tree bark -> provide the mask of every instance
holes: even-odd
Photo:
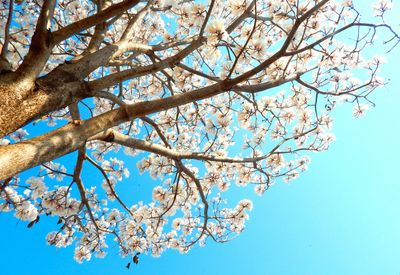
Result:
[[[61,71],[51,77],[41,78],[32,84],[29,80],[16,80],[15,72],[6,76],[0,77],[0,138],[5,136],[15,131],[32,121],[52,112],[63,108],[80,99],[90,96],[90,92],[83,81],[68,76],[64,71]]]

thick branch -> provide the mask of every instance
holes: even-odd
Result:
[[[146,75],[157,72],[166,68],[171,67],[177,64],[183,59],[204,43],[204,39],[198,39],[193,41],[189,46],[185,48],[177,54],[173,56],[167,58],[159,62],[149,65],[135,68],[112,74],[96,80],[89,82],[89,86],[92,91],[98,91],[116,84],[129,79]]]
[[[40,73],[45,65],[50,55],[52,47],[54,46],[51,35],[50,28],[51,20],[52,20],[56,3],[56,0],[46,0],[43,4],[39,17],[37,21],[35,32],[32,38],[31,44],[28,53],[24,59],[20,67],[18,68],[17,73],[20,76],[18,77],[23,79],[28,78],[29,81],[33,82]]]
[[[313,69],[311,69],[304,72],[299,72],[295,75],[286,77],[279,78],[275,80],[257,84],[247,85],[237,85],[232,88],[233,91],[237,91],[251,93],[255,93],[267,90],[284,84],[298,79],[299,77],[307,72],[311,71]]]
[[[141,0],[125,0],[125,1],[115,4],[93,15],[73,23],[61,29],[54,32],[53,35],[54,39],[54,43],[57,44],[75,34],[80,32],[85,29],[95,26],[113,17],[118,15],[131,8],[138,4]]]
[[[3,60],[7,60],[6,56],[8,51],[8,46],[10,38],[10,28],[12,20],[14,7],[14,0],[11,0],[9,3],[9,8],[7,20],[4,31],[4,41],[2,49],[0,56],[0,61]],[[0,66],[0,73],[2,69]]]
[[[97,138],[101,140],[112,142],[128,147],[149,152],[163,156],[173,159],[190,159],[208,161],[222,162],[231,163],[251,163],[259,161],[266,158],[271,154],[267,154],[259,157],[247,158],[238,158],[222,157],[207,155],[203,153],[191,152],[183,152],[172,149],[156,144],[146,141],[129,137],[130,136],[125,135],[113,130],[108,130],[107,132]]]
[[[84,121],[80,125],[70,124],[48,133],[16,144],[0,147],[0,178],[5,179],[20,172],[74,151],[83,146],[88,138],[102,130],[113,126],[127,120],[127,116],[124,109],[120,109],[106,113],[90,120]]]

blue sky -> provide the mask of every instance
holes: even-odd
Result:
[[[132,266],[130,270],[124,268],[128,260],[119,258],[115,244],[110,240],[109,256],[80,264],[73,260],[73,248],[59,249],[45,245],[45,238],[48,231],[56,228],[56,219],[45,217],[31,229],[26,229],[26,223],[17,220],[8,213],[0,213],[0,274],[10,275],[57,274],[144,274],[149,275],[164,274],[255,274],[327,274],[400,275],[400,180],[398,175],[400,126],[398,113],[400,101],[400,80],[398,76],[399,48],[387,56],[389,61],[382,73],[392,80],[386,87],[375,92],[372,97],[377,106],[369,110],[365,119],[352,119],[350,106],[338,109],[335,113],[334,131],[337,138],[328,152],[312,155],[312,162],[308,171],[302,174],[300,178],[289,184],[279,183],[274,186],[262,197],[254,196],[252,188],[240,189],[233,196],[253,198],[254,206],[245,230],[236,240],[226,244],[215,244],[211,242],[204,248],[195,247],[186,256],[173,251],[166,252],[159,258],[141,255],[139,265]]]

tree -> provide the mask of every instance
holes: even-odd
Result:
[[[47,243],[59,247],[76,244],[75,259],[79,262],[90,259],[92,254],[102,258],[106,252],[106,236],[113,236],[123,256],[147,252],[157,255],[169,247],[186,253],[196,242],[203,246],[208,238],[218,242],[227,241],[243,231],[252,203],[245,198],[233,207],[219,194],[228,190],[233,182],[240,186],[253,185],[256,193],[261,195],[277,180],[291,181],[307,168],[309,159],[303,152],[319,152],[327,149],[333,140],[331,111],[342,102],[353,103],[355,117],[361,116],[372,103],[367,96],[378,87],[384,85],[384,81],[378,74],[383,57],[369,55],[368,50],[375,40],[377,31],[385,31],[389,39],[384,42],[390,50],[399,43],[400,38],[384,20],[385,12],[391,8],[392,2],[380,0],[374,7],[377,22],[364,22],[351,1],[316,0],[294,1],[255,1],[241,0],[197,2],[193,1],[85,0],[74,1],[36,0],[11,0],[0,3],[2,29],[0,64],[0,177],[1,211],[13,211],[18,219],[29,221],[28,227],[34,226],[42,215],[58,216],[60,228],[47,234]],[[129,183],[129,171],[124,165],[125,155],[136,161],[138,170],[149,174],[161,183],[152,190],[152,200],[128,203],[117,186]],[[105,180],[101,182],[90,182],[90,173],[100,173]],[[39,127],[43,132],[35,137],[27,138],[28,130]],[[56,159],[73,152],[76,161],[72,164],[63,157],[59,164]],[[31,168],[35,175],[25,180],[21,173]]]

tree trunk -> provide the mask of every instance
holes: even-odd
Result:
[[[9,134],[22,127],[32,121],[52,112],[65,107],[77,100],[89,96],[88,90],[83,82],[65,75],[65,73],[60,71],[59,73],[40,79],[33,83],[29,81],[17,79],[14,72],[7,75],[0,76],[0,138]]]

